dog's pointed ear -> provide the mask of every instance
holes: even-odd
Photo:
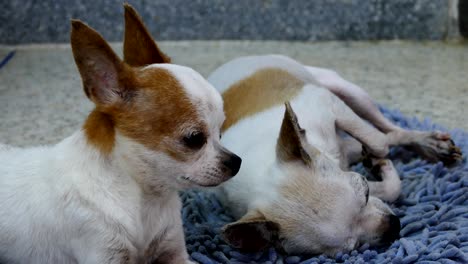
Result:
[[[297,117],[288,101],[285,105],[285,112],[280,131],[279,137],[277,143],[276,150],[277,158],[281,161],[285,162],[292,161],[302,161],[305,165],[310,166],[312,165],[312,155],[316,154],[319,150],[311,149],[306,149],[306,145],[305,130],[301,128],[298,122]]]
[[[149,32],[143,23],[141,18],[133,7],[127,3],[124,4],[125,22],[125,32],[123,49],[124,57],[124,61],[129,65],[138,67],[156,63],[170,63],[171,61],[169,57],[161,51],[154,41]]]
[[[232,247],[250,251],[260,251],[268,247],[276,244],[278,240],[279,230],[279,225],[272,221],[267,220],[263,214],[257,210],[255,210],[248,213],[238,221],[229,224],[224,227],[223,226],[222,235],[227,243],[228,242]]]
[[[116,55],[108,44],[99,33],[84,23],[78,20],[72,20],[71,23],[72,28],[71,33],[71,43],[74,59],[81,76],[85,93],[96,105],[107,106],[126,98],[127,92],[124,81],[131,77],[132,73],[128,66]]]

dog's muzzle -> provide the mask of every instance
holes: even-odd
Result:
[[[240,168],[242,161],[242,159],[238,156],[234,154],[231,154],[229,158],[225,160],[222,161],[222,163],[226,168],[230,170],[230,176],[235,176],[238,172]]]
[[[395,241],[395,240],[400,238],[400,234],[401,226],[400,221],[398,217],[394,215],[389,215],[388,220],[388,227],[386,231],[383,234],[381,238],[381,243],[385,245],[388,245]]]

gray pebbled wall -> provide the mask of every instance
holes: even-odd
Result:
[[[226,39],[314,40],[436,39],[444,39],[449,31],[449,0],[231,0],[128,0],[140,12],[153,35],[159,40]],[[122,0],[88,0],[80,1],[58,0],[0,0],[0,43],[5,44],[59,42],[69,42],[69,18],[79,18],[98,30],[108,41],[121,41],[123,32],[123,13]]]

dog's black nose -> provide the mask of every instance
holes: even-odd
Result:
[[[242,159],[238,156],[232,153],[228,159],[223,161],[223,165],[230,169],[232,174],[231,176],[235,176],[238,172],[240,168],[242,161]]]
[[[390,244],[397,239],[400,238],[400,234],[401,226],[400,221],[398,217],[394,215],[389,215],[388,222],[388,228],[383,234],[381,241],[383,244],[388,245]]]

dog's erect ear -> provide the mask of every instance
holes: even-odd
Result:
[[[125,12],[125,32],[123,54],[124,52],[124,61],[131,66],[143,66],[156,63],[170,63],[170,58],[161,51],[156,44],[135,9],[126,2],[124,5]]]
[[[119,100],[125,99],[127,92],[124,83],[125,80],[131,77],[131,72],[128,67],[119,58],[99,33],[79,20],[72,20],[71,23],[72,28],[71,33],[71,43],[74,59],[80,73],[83,82],[83,86],[86,94],[96,105],[101,105],[106,106],[115,103]]]
[[[279,225],[272,221],[267,220],[259,211],[255,210],[247,214],[239,220],[233,223],[226,225],[221,232],[224,238],[232,247],[250,251],[259,251],[274,245],[278,241]]]
[[[316,153],[308,153],[311,151],[307,151],[305,147],[306,143],[305,135],[305,131],[299,126],[297,118],[289,102],[285,104],[285,108],[286,107],[277,144],[276,149],[277,158],[281,161],[287,162],[290,161],[302,161],[305,165],[310,166],[312,165],[312,160],[311,155]]]

